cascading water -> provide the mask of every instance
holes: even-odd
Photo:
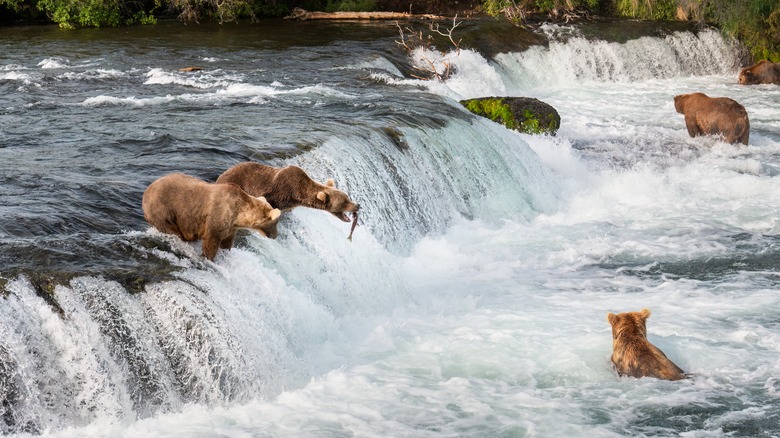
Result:
[[[353,243],[346,241],[346,229],[323,213],[299,211],[280,222],[285,235],[276,241],[247,236],[249,248],[221,254],[226,262],[215,265],[193,264],[187,258],[198,259],[200,250],[166,236],[160,236],[184,254],[182,260],[163,254],[185,268],[178,281],[149,285],[143,293],[131,295],[115,282],[85,277],[76,278],[67,286],[57,286],[50,295],[60,308],[55,312],[24,277],[11,281],[3,321],[3,348],[8,352],[5,413],[7,430],[41,431],[62,424],[85,425],[96,418],[113,417],[120,421],[181,408],[184,403],[216,405],[276,395],[285,388],[301,386],[311,375],[325,371],[312,368],[310,355],[333,337],[339,337],[336,318],[405,305],[411,298],[398,271],[398,254],[406,254],[423,235],[442,232],[458,216],[487,219],[513,214],[530,216],[543,207],[551,188],[543,186],[550,177],[521,139],[485,121],[467,121],[460,113],[445,127],[405,128],[397,132],[395,141],[380,131],[363,138],[334,138],[314,150],[287,163],[315,170],[311,175],[320,180],[330,177],[349,183],[340,187],[360,201],[365,212]],[[40,381],[36,370],[47,370],[48,377]],[[17,419],[19,413],[30,416]]]
[[[653,37],[644,37],[624,43],[588,40],[582,37],[573,37],[564,42],[551,42],[549,47],[533,47],[522,53],[501,54],[496,59],[504,75],[511,78],[511,84],[519,90],[544,84],[557,84],[561,85],[588,82],[632,82],[681,77],[731,74],[739,67],[738,49],[726,40],[715,30],[704,30],[695,35],[689,32],[675,32],[663,38]]]
[[[204,72],[189,76],[160,61],[174,51],[158,41],[138,64],[106,55],[116,43],[88,41],[69,59],[54,57],[46,43],[0,66],[0,89],[19,97],[0,116],[17,122],[1,139],[3,181],[13,188],[1,195],[9,218],[59,233],[59,240],[22,233],[11,223],[0,227],[3,263],[24,270],[6,281],[0,316],[0,429],[5,434],[71,436],[454,436],[657,436],[687,433],[714,436],[771,436],[777,433],[778,347],[776,283],[778,186],[776,153],[780,148],[780,119],[767,102],[780,97],[771,87],[741,88],[734,84],[738,49],[714,31],[680,32],[617,43],[569,35],[566,39],[487,59],[472,49],[446,55],[456,73],[445,82],[406,80],[388,59],[395,27],[378,25],[371,40],[346,43],[277,42],[264,33],[255,47],[220,27],[218,47],[207,32],[201,49],[177,49],[207,66]],[[211,263],[200,258],[200,246],[148,229],[140,216],[140,192],[164,171],[185,171],[213,180],[225,167],[246,159],[303,166],[318,181],[331,178],[361,204],[360,225],[349,243],[348,226],[323,212],[299,208],[281,218],[277,241],[241,233],[237,246]],[[651,307],[650,339],[696,378],[677,383],[617,378],[609,367],[611,340],[605,312],[634,310]],[[690,139],[670,102],[673,94],[701,90],[732,95],[749,109],[753,130],[749,148],[737,148],[711,138]],[[563,122],[557,137],[520,135],[467,113],[454,99],[503,94],[537,96],[559,109]],[[59,270],[88,263],[89,269],[48,288],[33,279],[24,254],[32,254],[44,271],[61,259]],[[57,163],[14,149],[50,137]],[[135,269],[155,279],[134,290],[112,276]],[[51,206],[39,220],[26,214],[22,194]],[[32,139],[17,124],[41,116],[52,128],[30,127]],[[42,173],[43,186],[15,174],[19,167]],[[88,114],[84,131],[68,131]],[[115,233],[89,231],[89,221]],[[77,218],[46,223],[48,216]],[[98,201],[78,201],[96,192]],[[86,152],[73,144],[88,141]]]

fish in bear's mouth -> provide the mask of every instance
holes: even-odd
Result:
[[[352,236],[358,222],[358,212],[356,211],[354,212],[353,213],[353,219],[352,224],[349,235],[347,239],[352,242]]]
[[[331,213],[335,216],[344,222],[350,222],[351,220],[348,215],[347,212],[342,212],[337,212]],[[353,213],[356,214],[356,213],[357,212]]]

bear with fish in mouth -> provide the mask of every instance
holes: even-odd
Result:
[[[747,112],[741,104],[729,98],[721,97],[713,98],[701,93],[693,93],[674,96],[674,104],[677,112],[683,114],[688,133],[692,137],[703,135],[714,135],[721,134],[728,143],[738,143],[748,144],[750,127]]]
[[[619,375],[639,378],[644,377],[652,377],[665,380],[679,380],[688,376],[658,348],[647,340],[646,321],[651,313],[647,308],[637,312],[627,312],[616,314],[608,313],[607,318],[612,328],[613,342],[613,352],[611,360]]]
[[[333,179],[329,179],[323,184],[313,180],[304,170],[296,166],[289,166],[278,168],[254,162],[244,162],[231,167],[219,176],[217,183],[234,183],[252,196],[263,196],[273,207],[284,211],[288,211],[300,206],[324,210],[329,212],[339,219],[345,222],[351,221],[346,213],[352,213],[353,217],[352,232],[357,224],[358,213],[360,205],[352,201],[348,194],[336,188]],[[351,241],[352,231],[349,237]]]
[[[213,184],[178,172],[161,177],[148,186],[143,195],[142,204],[145,219],[156,228],[165,233],[177,235],[184,241],[202,240],[202,254],[213,262],[219,248],[231,249],[238,228],[250,228],[265,236],[277,235],[276,225],[281,214],[280,210],[272,207],[263,197],[252,197],[235,184]]]

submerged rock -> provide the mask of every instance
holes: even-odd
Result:
[[[486,97],[460,101],[467,109],[473,113],[490,119],[516,131],[531,134],[546,134],[555,135],[560,125],[561,119],[555,108],[535,98],[519,97]]]

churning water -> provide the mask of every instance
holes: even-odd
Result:
[[[453,63],[456,73],[445,82],[410,79],[412,67],[395,42],[399,31],[389,23],[266,23],[250,26],[160,26],[67,32],[48,28],[0,28],[0,282],[0,431],[9,435],[151,437],[271,436],[366,437],[780,436],[780,118],[780,87],[736,85],[739,49],[713,31],[656,32],[622,41],[599,38],[576,27],[544,26],[550,44],[505,51],[416,52],[411,59]],[[139,208],[144,187],[165,173],[181,171],[212,181],[227,167],[244,160],[300,165],[319,181],[331,177],[362,205],[361,224],[348,242],[349,226],[320,211],[297,209],[283,217],[277,241],[243,233],[233,250],[220,252],[214,263],[203,260],[199,247],[149,229]],[[676,382],[617,377],[610,365],[611,333],[605,314],[650,308],[649,338],[694,378]],[[751,120],[750,146],[731,146],[715,138],[689,138],[672,96],[693,91],[734,98],[746,107]],[[521,135],[464,111],[458,99],[494,95],[528,95],[552,104],[563,117],[557,137]],[[202,66],[202,72],[179,73],[187,65]]]

